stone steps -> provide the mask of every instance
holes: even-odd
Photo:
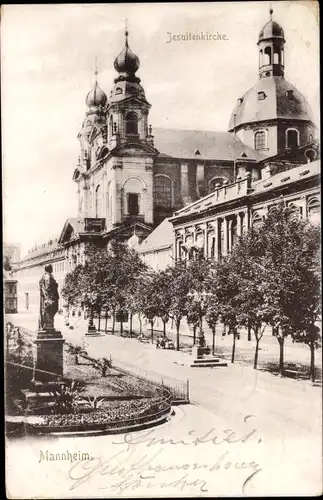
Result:
[[[28,403],[41,402],[50,402],[54,399],[50,392],[37,392],[27,389],[21,390],[24,395],[27,405]]]
[[[226,367],[228,363],[224,361],[219,358],[211,357],[206,357],[202,358],[194,359],[193,363],[190,364],[190,367]]]

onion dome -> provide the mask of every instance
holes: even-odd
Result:
[[[129,47],[128,42],[128,31],[125,31],[126,40],[124,49],[122,51],[116,58],[114,62],[114,66],[117,72],[121,73],[125,73],[129,75],[134,75],[140,66],[140,62],[138,57],[133,53]]]
[[[284,40],[284,31],[282,27],[276,22],[272,20],[273,9],[270,9],[270,21],[266,23],[264,27],[262,29],[259,34],[259,41],[258,43],[263,40],[271,39],[276,38]]]
[[[104,92],[99,86],[96,80],[93,88],[87,95],[86,99],[86,103],[88,107],[98,107],[102,106],[103,108],[107,102],[107,96]]]

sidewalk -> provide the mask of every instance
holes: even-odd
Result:
[[[62,331],[64,337],[72,342],[83,345],[84,341],[89,343],[89,337],[85,336],[87,329],[87,321],[80,317],[70,317],[70,324],[71,328],[66,326],[62,315],[56,315],[55,320],[56,328]],[[278,368],[279,354],[279,348],[277,340],[273,336],[266,334],[260,341],[258,368],[273,371]],[[288,338],[285,342],[285,365],[298,365],[306,378],[310,360],[310,350],[307,345],[294,343]],[[180,334],[180,351],[158,349],[159,357],[164,360],[168,359],[178,364],[188,364],[188,358],[193,340],[192,336]],[[240,334],[240,340],[236,340],[235,364],[252,367],[255,349],[255,340],[248,341],[246,332]],[[216,332],[216,343],[215,354],[227,360],[231,365],[232,335],[222,336],[223,329],[220,325]],[[10,320],[15,324],[20,324],[36,333],[37,317],[33,314],[24,314],[8,315],[6,321]],[[133,353],[148,352],[147,348],[157,351],[155,344],[138,342],[137,338],[128,339],[127,349],[131,349]],[[321,348],[315,352],[315,360],[318,378],[321,378],[322,364]],[[114,335],[102,331],[105,325],[104,319],[101,323],[101,337],[120,338],[120,332],[116,331]],[[143,331],[150,341],[150,332],[147,325],[143,325]],[[167,336],[173,340],[176,346],[176,334],[168,331]],[[212,338],[206,331],[206,338],[208,345],[212,348]],[[97,351],[93,355],[102,357],[101,348],[97,346]],[[161,332],[157,330],[154,334],[154,343]],[[99,320],[95,320],[96,326]]]

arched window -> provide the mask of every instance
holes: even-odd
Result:
[[[293,148],[299,146],[299,134],[298,130],[294,129],[287,129],[286,132],[286,148]]]
[[[279,64],[279,50],[280,49],[276,48],[274,50],[274,59],[273,63],[275,64]]]
[[[308,216],[309,221],[313,224],[318,225],[320,224],[320,203],[319,199],[315,197],[316,198],[311,198],[308,202],[307,206]]]
[[[257,131],[254,136],[254,141],[255,149],[258,150],[262,150],[267,149],[267,136],[266,131],[262,130],[263,131]]]
[[[259,66],[261,67],[263,64],[263,50],[261,49],[259,53]]]
[[[252,227],[255,229],[259,228],[262,225],[263,221],[262,217],[261,216],[258,212],[255,212],[252,216]]]
[[[159,207],[172,208],[172,180],[168,177],[164,175],[159,175],[157,174],[154,178],[153,193],[154,205]]]
[[[135,135],[139,134],[138,133],[138,118],[136,114],[132,112],[129,112],[126,116],[126,134]]]
[[[97,217],[97,218],[102,216],[101,211],[102,213],[102,196],[101,189],[100,185],[98,185],[95,192],[95,217]]]
[[[212,192],[219,187],[223,185],[223,184],[226,179],[223,177],[213,177],[209,182],[209,192]],[[216,185],[219,184],[219,186]]]
[[[307,160],[308,164],[309,163],[316,159],[317,155],[316,151],[313,149],[310,148],[305,151],[305,156]]]
[[[302,216],[302,207],[297,205],[294,203],[290,203],[289,202],[288,207],[292,213],[295,218],[300,219]]]
[[[313,142],[314,138],[314,136],[311,132],[309,135],[309,141],[310,143]]]
[[[271,63],[271,47],[266,47],[264,50],[264,65],[270,65]]]

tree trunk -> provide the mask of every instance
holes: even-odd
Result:
[[[310,376],[313,383],[315,382],[315,348],[313,343],[310,343],[311,358],[310,359]]]
[[[215,325],[212,329],[212,353],[213,357],[215,353],[215,334],[216,330]]]
[[[248,322],[247,328],[248,332],[248,341],[251,341],[251,329],[249,321]]]
[[[166,324],[167,322],[163,320],[163,337],[166,338]]]
[[[123,318],[121,314],[120,329],[120,333],[122,336],[123,332]]]
[[[177,336],[176,341],[176,350],[178,351],[180,350],[179,347],[180,333],[179,335],[180,327],[180,321],[177,321],[176,324],[176,338]]]
[[[105,312],[106,315],[105,320],[105,333],[107,333],[107,328],[108,314],[108,309],[106,309]]]
[[[131,311],[130,315],[129,328],[130,338],[132,338],[132,327],[133,315]]]
[[[98,318],[98,330],[100,333],[101,323],[101,309],[99,309]]]
[[[253,368],[256,369],[257,369],[258,363],[259,344],[260,340],[258,337],[258,336],[257,332],[255,335],[256,341],[255,351],[254,362]]]
[[[113,311],[112,326],[112,334],[116,333],[115,332],[115,311]]]
[[[232,331],[233,336],[232,351],[231,359],[231,363],[234,363],[235,357],[236,338],[236,332],[234,331]]]
[[[193,326],[193,345],[197,344],[196,343],[196,334],[197,326],[195,323]]]
[[[277,338],[277,339],[279,343],[280,352],[279,357],[279,372],[282,377],[284,373],[284,338],[283,336],[281,337]]]
[[[138,315],[139,323],[140,327],[140,331],[139,332],[141,336],[142,334],[142,320],[140,315]]]
[[[154,321],[150,321],[151,329],[151,343],[153,343],[153,338],[154,332],[153,327]]]

